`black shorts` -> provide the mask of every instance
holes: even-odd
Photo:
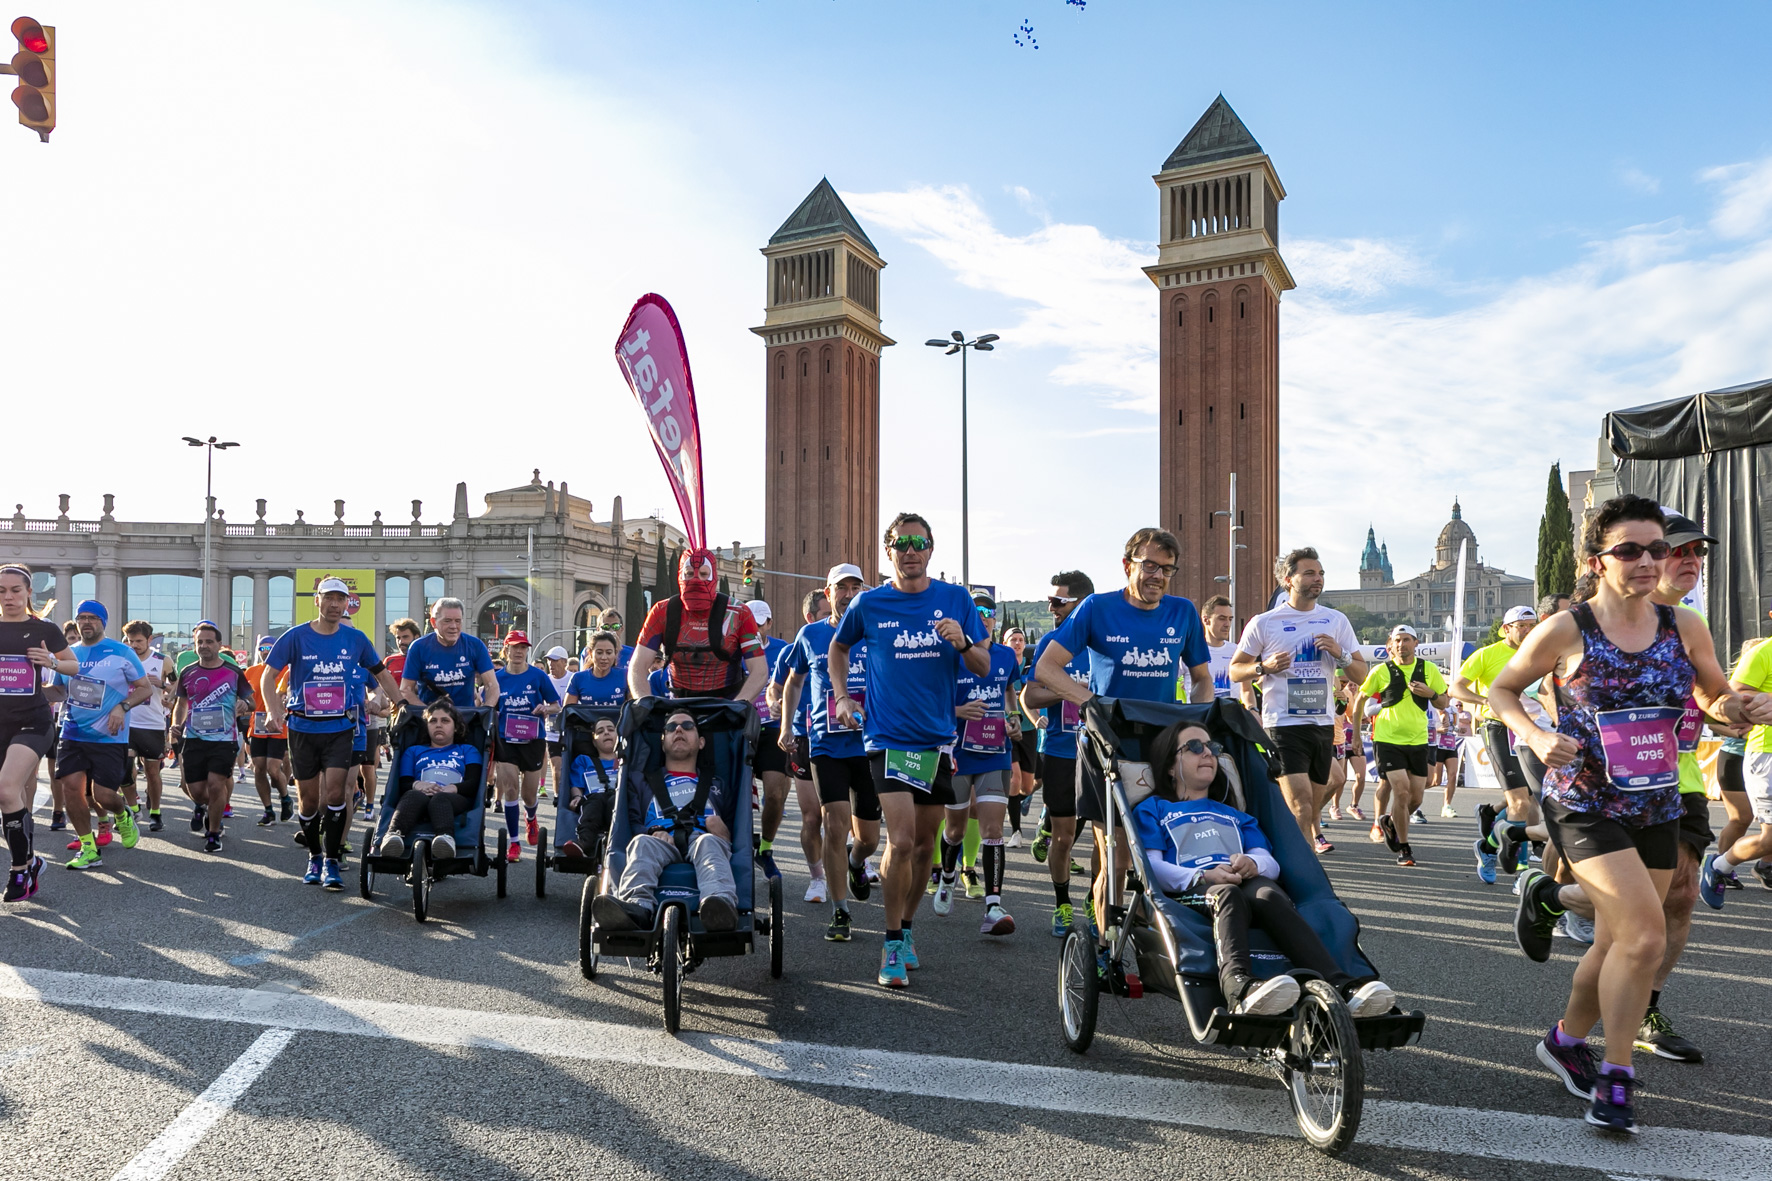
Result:
[[[890,793],[907,793],[913,796],[915,804],[930,806],[938,805],[945,807],[954,802],[952,788],[953,766],[951,758],[944,754],[938,756],[938,767],[928,792],[920,791],[905,782],[887,778],[885,771],[885,753],[867,755],[876,793],[881,796]]]
[[[1746,789],[1743,774],[1744,755],[1728,751],[1719,751],[1716,761],[1716,773],[1718,785],[1722,791],[1745,793]]]
[[[501,736],[495,739],[495,762],[512,764],[521,772],[537,772],[543,769],[547,756],[545,739],[536,739],[521,743],[507,743]]]
[[[264,758],[280,762],[284,758],[287,751],[287,738],[259,736],[249,736],[249,754],[253,759]]]
[[[563,743],[561,740],[550,739],[546,740],[548,758],[555,758],[562,757],[563,753]]]
[[[1076,817],[1077,813],[1077,759],[1040,753],[1040,772],[1044,805],[1051,816],[1062,818]]]
[[[1595,812],[1577,812],[1548,797],[1542,800],[1543,815],[1550,837],[1562,855],[1572,862],[1635,848],[1646,868],[1654,870],[1674,870],[1678,865],[1681,819],[1677,817],[1664,823],[1641,827],[1628,825]]]
[[[779,747],[780,725],[762,726],[756,750],[753,756],[753,773],[758,776],[768,773],[789,774],[787,754]]]
[[[140,759],[157,761],[164,758],[167,748],[167,731],[161,730],[131,727],[128,732],[128,747],[133,755]]]
[[[29,716],[0,724],[0,760],[4,759],[5,749],[15,745],[25,746],[40,758],[48,754],[55,747],[57,731],[52,714],[46,709],[36,716]]]
[[[288,741],[293,774],[298,781],[314,779],[327,769],[347,769],[353,765],[354,731],[349,728],[331,732],[315,733],[294,730],[290,731]]]
[[[1483,723],[1482,736],[1491,767],[1501,782],[1504,789],[1527,789],[1530,785],[1528,779],[1521,766],[1517,752],[1509,750],[1509,727],[1497,720],[1488,720]]]
[[[1681,842],[1689,846],[1700,858],[1714,839],[1709,816],[1709,802],[1703,792],[1681,793],[1681,800],[1684,810],[1679,820],[1679,837]]]
[[[211,775],[217,775],[231,780],[239,748],[237,743],[209,741],[186,736],[184,741],[182,778],[187,785],[196,785]]]
[[[129,766],[128,748],[126,743],[92,743],[73,740],[63,740],[58,745],[54,777],[60,779],[75,774],[85,774],[93,785],[114,790],[119,789],[127,779]]]
[[[1033,730],[1025,727],[1012,742],[1012,750],[1016,768],[1025,773],[1032,774],[1038,771],[1038,755]]]
[[[849,803],[854,818],[866,821],[878,821],[882,816],[873,773],[872,760],[866,755],[847,757],[813,756],[812,761],[812,779],[818,790],[821,803],[826,805]]]
[[[812,781],[812,767],[808,735],[795,735],[795,752],[789,763],[791,773],[797,780]]]
[[[1307,723],[1272,727],[1269,733],[1273,749],[1273,772],[1276,777],[1297,774],[1306,775],[1313,784],[1327,784],[1333,762],[1334,726]]]
[[[1375,742],[1374,747],[1378,770],[1381,776],[1394,771],[1402,771],[1415,776],[1426,777],[1429,771],[1429,747],[1425,744],[1396,744],[1385,742]]]
[[[1079,744],[1080,757],[1076,760],[1075,795],[1074,805],[1075,814],[1080,821],[1099,823],[1105,822],[1105,777],[1103,769],[1097,764],[1097,756],[1092,746]]]
[[[1460,751],[1456,748],[1447,748],[1435,746],[1431,748],[1432,752],[1431,759],[1438,763],[1452,762],[1458,758]]]

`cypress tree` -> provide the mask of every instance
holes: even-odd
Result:
[[[622,643],[626,644],[628,635],[636,635],[644,620],[647,608],[642,580],[639,557],[636,551],[632,559],[632,564],[626,591],[623,613],[623,635],[619,637]]]
[[[1573,589],[1574,573],[1574,536],[1569,503],[1558,462],[1552,465],[1548,474],[1546,503],[1539,529],[1535,578],[1539,595],[1568,593]]]

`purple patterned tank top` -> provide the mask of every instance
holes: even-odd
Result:
[[[1582,743],[1582,754],[1568,765],[1547,769],[1543,777],[1543,794],[1575,812],[1595,812],[1637,828],[1671,821],[1682,813],[1676,772],[1672,783],[1645,789],[1620,787],[1616,757],[1609,774],[1609,750],[1601,732],[1601,721],[1616,722],[1612,752],[1616,752],[1624,718],[1669,706],[1678,716],[1691,693],[1696,673],[1680,639],[1673,608],[1657,604],[1658,632],[1649,646],[1638,653],[1623,652],[1606,637],[1587,602],[1569,609],[1581,630],[1585,653],[1574,674],[1558,683],[1558,732]],[[1674,726],[1669,722],[1663,735],[1646,726],[1630,731],[1627,741],[1673,740]]]

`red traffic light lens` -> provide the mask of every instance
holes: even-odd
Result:
[[[34,53],[40,54],[49,51],[49,42],[42,26],[31,17],[19,17],[12,22],[11,32],[23,47]]]
[[[49,117],[48,108],[42,95],[36,88],[29,86],[19,86],[11,93],[11,100],[27,120],[40,123],[47,121]]]

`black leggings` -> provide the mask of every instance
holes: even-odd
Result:
[[[1236,1005],[1253,979],[1249,927],[1256,926],[1266,932],[1280,952],[1289,958],[1295,967],[1315,971],[1342,993],[1359,981],[1342,971],[1317,934],[1299,914],[1288,894],[1273,880],[1257,876],[1238,885],[1216,884],[1206,889],[1203,909],[1212,917],[1221,986],[1227,1004]]]
[[[596,857],[597,841],[607,832],[610,818],[612,792],[602,792],[581,794],[578,803],[578,818],[574,838],[587,857]]]
[[[434,834],[454,836],[456,818],[466,813],[472,807],[472,800],[459,792],[440,792],[429,794],[416,790],[409,790],[402,794],[396,805],[390,824],[394,830],[409,839],[419,824],[428,819]]]

